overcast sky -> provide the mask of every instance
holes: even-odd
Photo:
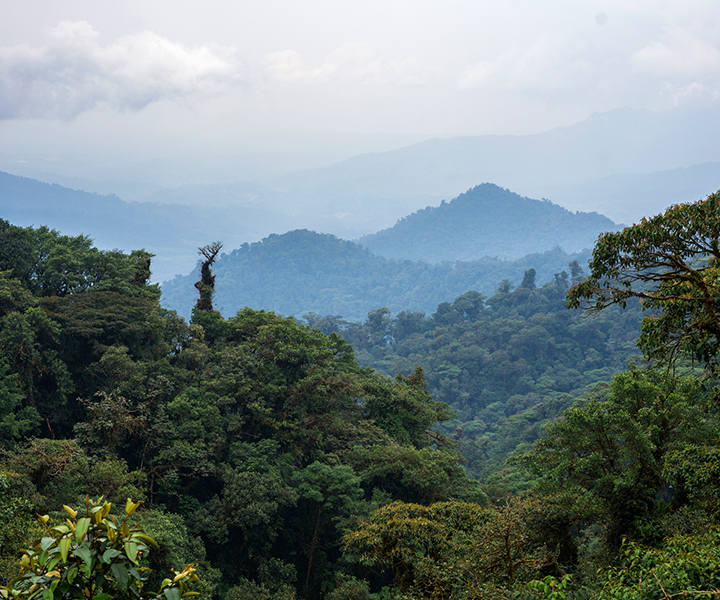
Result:
[[[139,144],[169,151],[227,143],[253,150],[282,150],[294,134],[360,134],[385,140],[442,135],[537,132],[578,121],[595,112],[626,106],[656,110],[713,105],[720,103],[720,3],[716,0],[431,0],[129,0],[105,2],[94,0],[0,0],[0,151],[19,143],[98,146]]]

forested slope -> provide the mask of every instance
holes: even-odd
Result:
[[[484,493],[464,473],[457,454],[445,437],[430,428],[451,415],[446,405],[432,400],[420,371],[392,380],[357,365],[352,347],[337,335],[329,336],[268,312],[246,309],[227,321],[213,310],[196,311],[190,324],[159,306],[157,286],[149,285],[150,255],[97,251],[86,237],[68,237],[46,229],[19,228],[2,221],[0,225],[0,450],[0,584],[14,575],[16,550],[33,544],[35,514],[48,513],[51,526],[66,522],[65,504],[84,512],[86,494],[122,505],[128,496],[144,502],[134,519],[163,544],[147,563],[156,573],[147,586],[157,586],[170,569],[195,562],[201,579],[199,590],[205,598],[322,597],[343,577],[358,572],[341,561],[341,534],[369,511],[393,500],[425,503],[456,498],[484,502]],[[87,586],[122,585],[118,570],[106,584],[93,582],[91,564]],[[135,551],[126,549],[128,559],[114,551],[102,560],[134,561]],[[52,574],[38,581],[53,583]]]
[[[630,360],[641,361],[636,345],[641,315],[639,302],[633,302],[624,310],[617,307],[601,314],[592,316],[565,309],[565,295],[572,281],[563,271],[555,280],[538,289],[529,276],[524,284],[534,287],[503,288],[487,299],[476,291],[466,292],[450,302],[442,302],[431,315],[406,310],[394,315],[385,307],[374,309],[362,323],[353,323],[332,316],[306,315],[303,321],[328,333],[337,332],[353,343],[359,363],[391,376],[398,373],[409,374],[417,365],[422,366],[432,398],[448,403],[457,416],[440,427],[443,432],[454,438],[466,459],[468,471],[482,482],[518,491],[526,482],[499,479],[503,461],[520,447],[538,439],[545,425],[558,417],[582,394],[626,368]],[[585,277],[578,272],[575,283]]]
[[[309,312],[325,315],[339,315],[348,320],[363,320],[369,311],[380,306],[388,306],[394,313],[408,309],[432,313],[440,302],[448,301],[470,289],[492,296],[500,280],[508,279],[518,285],[528,269],[535,268],[538,282],[545,283],[567,267],[569,261],[587,262],[589,252],[568,255],[558,248],[525,257],[513,262],[491,259],[454,263],[448,262],[435,265],[418,261],[395,261],[378,257],[355,243],[341,240],[333,236],[297,229],[282,235],[272,235],[258,243],[246,244],[219,257],[214,266],[216,277],[216,307],[228,317],[246,306],[273,310],[281,314],[299,317]],[[194,283],[199,278],[196,272],[162,284],[164,305],[187,317],[196,294]]]
[[[616,230],[619,226],[606,217],[595,213],[572,212],[553,203],[524,197],[490,183],[484,183],[437,207],[427,207],[400,220],[394,227],[360,238],[359,243],[376,254],[387,258],[421,260],[433,263],[445,261],[470,261],[485,257],[499,257],[505,259],[517,259],[529,254],[559,246],[568,253],[591,248],[600,233]]]

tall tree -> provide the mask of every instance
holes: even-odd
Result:
[[[222,247],[222,242],[214,242],[200,248],[198,253],[206,259],[201,264],[201,279],[195,285],[200,295],[196,305],[197,309],[203,311],[213,311],[212,300],[214,294],[215,276],[210,269]]]
[[[571,308],[585,307],[594,313],[614,304],[625,306],[630,299],[640,299],[644,312],[639,345],[648,358],[671,363],[681,355],[686,355],[716,369],[720,350],[720,191],[703,201],[672,206],[661,214],[615,233],[606,233],[600,236],[593,251],[590,277],[572,287],[568,294],[567,305]]]

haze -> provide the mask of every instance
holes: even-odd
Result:
[[[86,0],[0,0],[0,171],[134,201],[216,205],[246,201],[287,217],[281,227],[309,227],[351,239],[392,225],[397,218],[486,181],[538,198],[543,196],[574,210],[596,210],[624,223],[677,201],[698,199],[720,187],[720,111],[720,4],[697,0],[553,2],[456,0],[308,1],[267,0],[263,2],[136,0],[109,3]],[[388,152],[435,137],[509,135],[513,139],[480,137],[446,151],[437,144],[335,164],[358,154]],[[266,222],[241,234],[252,241],[274,231]],[[246,181],[257,187],[227,188]]]
[[[306,145],[321,155],[324,144],[338,148],[322,157],[325,161],[365,150],[380,150],[431,136],[532,133],[582,120],[590,114],[625,106],[658,110],[717,104],[720,76],[720,6],[712,1],[649,1],[555,2],[453,0],[442,2],[391,0],[359,2],[314,0],[299,2],[272,0],[258,2],[165,0],[100,3],[88,0],[0,0],[0,136],[3,151],[13,152],[21,145],[31,148],[127,151],[137,157],[223,149],[241,152],[302,151]]]

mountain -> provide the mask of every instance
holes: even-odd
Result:
[[[488,182],[471,189],[449,202],[444,202],[438,207],[427,207],[400,220],[394,227],[360,238],[359,243],[378,255],[388,258],[423,260],[431,262],[474,260],[486,256],[498,256],[509,259],[516,259],[531,253],[559,246],[567,251],[579,251],[592,246],[600,233],[621,228],[608,218],[596,213],[573,213],[551,202],[529,199]]]
[[[236,226],[254,234],[238,241],[256,241],[271,233],[304,228],[354,239],[391,227],[397,220],[413,212],[455,197],[481,182],[492,182],[531,198],[546,198],[573,211],[598,212],[617,222],[632,222],[643,216],[659,213],[674,202],[700,199],[720,188],[720,180],[706,169],[696,178],[697,166],[720,163],[720,110],[704,109],[656,112],[626,108],[595,114],[578,123],[531,135],[486,135],[430,139],[401,147],[381,152],[368,152],[330,164],[330,156],[349,156],[329,152],[321,162],[307,160],[320,146],[318,140],[311,144],[295,142],[293,147],[305,150],[288,156],[238,153],[226,148],[175,156],[152,157],[112,155],[56,155],[44,150],[36,153],[0,153],[0,170],[70,187],[106,194],[112,192],[129,202],[182,204],[206,207],[238,207]],[[253,215],[248,206],[274,216],[274,220]],[[208,235],[229,242],[229,235]],[[307,168],[309,164],[326,164],[322,167]]]
[[[192,268],[197,258],[197,248],[215,239],[223,239],[229,244],[238,246],[246,241],[259,239],[269,231],[290,228],[289,219],[252,202],[253,187],[248,185],[245,190],[235,189],[235,203],[209,207],[163,204],[155,202],[128,203],[113,195],[104,195],[69,189],[56,184],[49,184],[0,172],[0,217],[20,226],[46,225],[68,235],[93,232],[95,244],[102,249],[118,248],[127,250],[144,248],[156,254],[153,264],[154,281],[161,281]]]
[[[375,255],[356,243],[342,240],[334,236],[303,230],[295,230],[282,235],[272,235],[258,243],[248,244],[220,256],[213,266],[216,293],[214,305],[223,315],[231,316],[246,306],[271,310],[286,315],[301,316],[310,312],[322,315],[338,315],[353,321],[363,320],[371,309],[387,306],[393,313],[408,309],[432,314],[440,302],[452,300],[469,289],[491,296],[501,280],[508,279],[518,285],[527,269],[535,268],[538,285],[553,279],[553,274],[568,270],[568,263],[574,259],[585,265],[589,258],[589,250],[579,254],[567,254],[557,247],[547,252],[529,255],[515,261],[506,261],[490,258],[474,261],[431,265],[425,262],[390,260]],[[193,284],[200,278],[197,270],[186,276],[178,276],[162,285],[164,304],[187,318],[198,296]]]
[[[314,192],[317,200],[332,202],[333,195],[363,195],[386,199],[390,203],[395,198],[422,194],[440,199],[452,198],[480,182],[491,181],[527,196],[548,198],[574,210],[597,211],[617,221],[630,221],[662,211],[670,202],[664,197],[637,207],[623,203],[605,203],[604,198],[592,193],[592,182],[607,177],[635,174],[642,175],[720,161],[720,147],[716,142],[720,134],[720,113],[712,108],[658,113],[650,111],[625,108],[592,115],[579,123],[531,135],[488,135],[427,140],[392,151],[362,154],[327,167],[268,176],[259,181],[277,191]],[[641,190],[651,190],[661,185],[662,175],[643,180]],[[715,192],[720,184],[710,183],[700,196]]]
[[[720,189],[720,162],[710,162],[683,168],[671,169],[649,173],[632,173],[611,175],[577,185],[559,185],[553,190],[547,190],[550,198],[568,208],[601,207],[603,214],[611,214],[615,218],[627,223],[637,221],[639,215],[649,217],[662,212],[664,208],[673,204],[698,201]]]

